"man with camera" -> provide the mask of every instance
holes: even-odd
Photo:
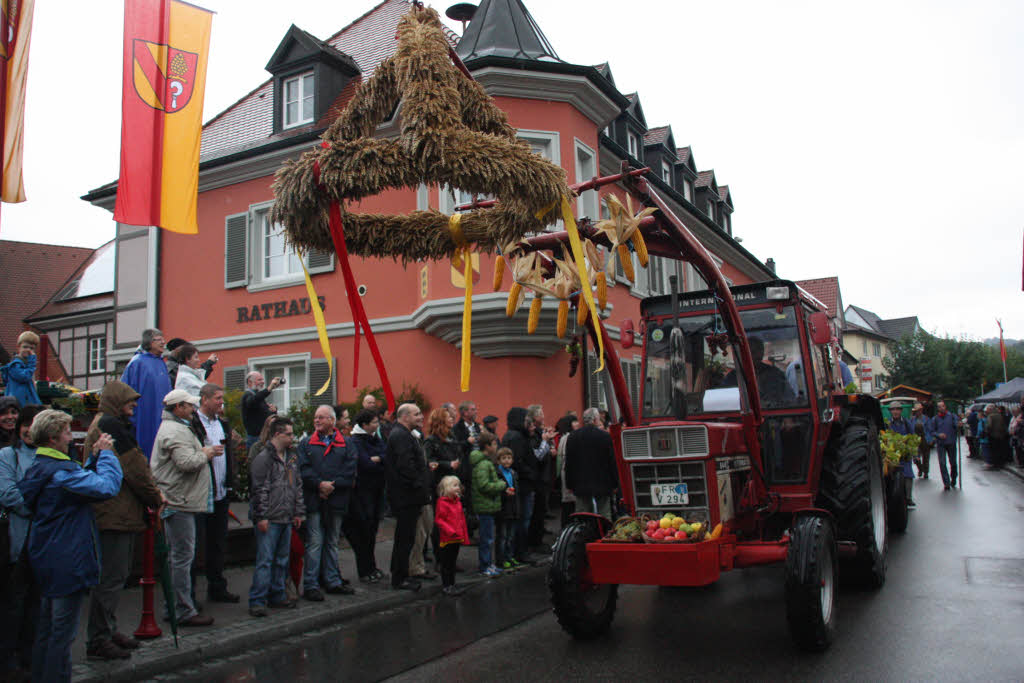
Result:
[[[246,447],[250,448],[258,439],[267,418],[272,414],[277,412],[276,405],[268,404],[266,400],[272,391],[286,383],[282,377],[276,377],[272,379],[269,386],[265,386],[265,381],[262,374],[254,371],[248,374],[246,378],[247,389],[243,394],[241,401],[241,413],[246,432]]]

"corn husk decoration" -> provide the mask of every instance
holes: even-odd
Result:
[[[594,226],[598,231],[603,232],[617,253],[625,275],[630,282],[635,282],[635,275],[630,254],[630,244],[636,252],[638,262],[642,268],[648,266],[649,258],[643,237],[639,227],[641,220],[654,213],[656,209],[648,206],[635,214],[631,198],[628,194],[626,206],[613,194],[606,194],[604,199],[611,217],[599,222]]]

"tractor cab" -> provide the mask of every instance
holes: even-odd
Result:
[[[763,417],[753,436],[759,445],[765,485],[777,495],[784,510],[810,506],[817,487],[809,483],[817,480],[820,456],[827,440],[833,390],[840,386],[831,329],[820,304],[790,281],[778,280],[730,288],[754,363],[755,383],[744,382],[738,349],[738,336],[729,332],[720,313],[720,300],[710,291],[653,297],[642,301],[643,365],[639,426],[623,429],[623,465],[620,470],[637,513],[653,514],[673,503],[684,512],[716,524],[737,514],[750,473],[749,437],[743,428],[743,416],[750,413],[748,387],[756,386]],[[662,485],[685,484],[687,505],[679,506],[680,499],[659,495]],[[640,460],[666,460],[666,465],[636,466]],[[696,475],[700,473],[710,477],[718,496]],[[667,464],[679,458],[689,459],[690,464],[676,463],[678,472]],[[706,464],[695,460],[699,456],[711,461]]]

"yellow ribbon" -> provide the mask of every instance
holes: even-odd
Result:
[[[594,325],[599,349],[599,367],[593,372],[597,373],[604,370],[605,364],[603,338],[600,319],[598,315],[594,300],[584,255],[576,223],[568,199],[563,196],[561,206],[561,213],[566,226],[572,253],[578,270],[581,282],[581,294],[584,298],[590,312],[590,317]]]
[[[465,293],[462,328],[461,363],[460,387],[462,392],[468,392],[470,384],[471,352],[471,306],[473,277],[473,269],[470,246],[465,243],[465,239],[461,226],[462,214],[457,213],[450,216],[448,226],[453,240],[457,246],[456,258],[461,255],[463,261]]]
[[[328,389],[333,375],[333,360],[328,339],[323,312],[305,263],[305,254],[299,254],[300,263],[304,273],[306,290],[309,297],[322,351],[328,363],[328,369],[327,380],[315,395],[320,396]]]

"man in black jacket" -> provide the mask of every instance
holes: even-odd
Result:
[[[396,518],[391,564],[392,588],[418,591],[421,585],[419,580],[408,577],[410,553],[414,543],[416,525],[424,505],[429,505],[432,477],[420,444],[411,431],[422,428],[423,418],[422,410],[414,404],[406,403],[397,408],[395,422],[388,437],[385,461],[386,484],[391,509]]]
[[[612,441],[608,433],[597,426],[601,416],[597,408],[589,408],[582,413],[583,427],[567,436],[565,470],[567,488],[575,495],[577,511],[598,513],[611,520],[612,515],[611,498],[619,483]]]
[[[345,438],[336,428],[336,415],[332,406],[320,405],[314,413],[314,433],[301,440],[298,449],[299,467],[302,479],[305,500],[307,535],[304,560],[303,595],[309,601],[323,601],[324,597],[319,587],[322,574],[326,592],[337,594],[352,594],[356,591],[342,578],[338,557],[338,543],[357,473],[357,454],[346,446]]]
[[[549,508],[548,501],[555,476],[555,465],[554,430],[544,426],[545,418],[542,405],[534,404],[527,407],[527,423],[532,426],[530,434],[530,442],[532,451],[537,460],[537,479],[535,483],[535,494],[533,510],[527,536],[529,546],[544,546],[545,522]]]
[[[193,429],[204,445],[213,447],[217,454],[209,463],[214,489],[213,512],[196,516],[197,529],[196,552],[202,547],[205,553],[204,560],[207,583],[208,599],[215,602],[239,603],[239,596],[228,591],[228,584],[223,572],[230,502],[230,495],[234,488],[235,465],[231,444],[231,429],[223,418],[224,392],[220,386],[208,382],[200,390],[200,406],[193,416]],[[194,562],[192,572],[194,587],[198,564]]]
[[[266,400],[270,393],[283,383],[282,378],[278,377],[273,378],[269,386],[265,386],[264,376],[258,372],[250,372],[246,378],[246,390],[241,397],[241,411],[243,423],[246,431],[246,449],[250,448],[258,439],[267,418],[270,414],[278,412],[276,406],[267,403]]]
[[[528,533],[535,503],[537,488],[541,479],[541,464],[535,454],[531,442],[532,423],[525,409],[517,406],[508,411],[507,418],[508,429],[502,440],[502,445],[512,450],[514,459],[513,466],[518,476],[518,488],[516,494],[518,501],[519,515],[516,532],[516,561],[527,562],[528,540]]]

